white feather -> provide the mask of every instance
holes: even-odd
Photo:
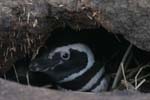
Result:
[[[89,89],[95,84],[97,83],[104,72],[104,67],[103,67],[99,70],[101,71],[98,71],[94,77],[84,86],[80,89],[77,91],[85,91]]]
[[[92,90],[90,91],[93,92],[98,93],[96,92],[106,91],[108,87],[108,82],[106,78],[104,77],[98,86]]]

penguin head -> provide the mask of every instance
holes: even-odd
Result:
[[[94,56],[90,48],[84,44],[78,43],[74,44],[66,45],[54,48],[51,51],[43,53],[42,55],[37,57],[31,61],[31,63],[29,67],[30,70],[36,72],[42,72],[48,74],[54,82],[59,82],[72,80],[86,72],[89,68],[91,68],[95,61],[94,58]]]

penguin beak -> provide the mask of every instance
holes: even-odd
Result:
[[[50,59],[52,60],[48,59],[38,59],[37,61],[37,58],[34,62],[33,60],[29,66],[29,70],[35,72],[45,72],[49,70],[53,70],[60,64],[62,64],[62,61],[58,60],[54,59],[56,60]]]

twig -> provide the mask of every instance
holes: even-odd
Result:
[[[31,60],[35,59],[36,57],[39,53],[39,51],[42,46],[39,46],[36,51],[32,56]]]
[[[29,72],[26,73],[27,85],[30,86],[31,85],[30,82],[29,76]]]
[[[20,83],[18,74],[16,70],[15,65],[14,64],[13,67],[15,74],[17,82]]]
[[[149,75],[150,77],[150,73],[145,75],[144,75],[137,79],[137,81],[139,81],[143,79],[148,77]],[[135,79],[131,79],[130,82],[131,83],[135,83]]]
[[[130,45],[126,51],[119,66],[117,73],[112,86],[112,89],[115,89],[117,85],[120,80],[122,75],[121,72],[121,64],[125,63],[126,60],[132,48],[132,44],[130,44]]]
[[[135,77],[135,87],[137,87],[138,83],[138,77],[143,70],[144,69],[149,67],[150,69],[150,66],[149,65],[145,65],[147,66],[142,66],[144,67],[140,68]]]
[[[128,91],[128,84],[125,73],[124,66],[122,62],[121,64],[122,74],[123,76],[126,88]]]
[[[146,80],[147,79],[143,79],[135,88],[136,91]]]

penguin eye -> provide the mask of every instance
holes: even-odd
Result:
[[[70,56],[70,54],[66,52],[62,52],[61,54],[61,58],[64,60],[69,60]]]

